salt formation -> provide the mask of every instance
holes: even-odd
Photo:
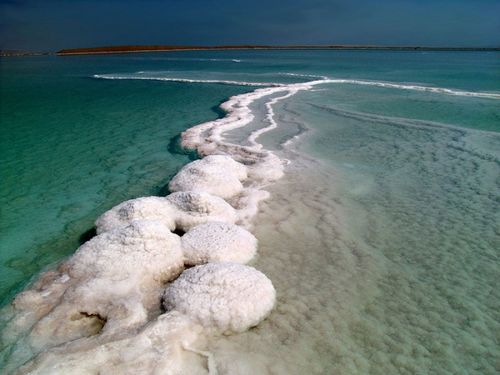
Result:
[[[88,375],[102,374],[111,375],[163,374],[176,375],[188,374],[197,375],[206,375],[211,365],[208,355],[196,349],[196,343],[202,333],[202,328],[196,325],[180,313],[162,314],[138,332],[126,335],[122,335],[119,339],[111,341],[95,337],[70,342],[64,346],[51,349],[43,353],[19,369],[15,374],[46,375],[65,375],[69,374]]]
[[[112,335],[121,331],[139,327],[147,323],[149,313],[159,309],[159,296],[164,284],[178,275],[183,269],[183,258],[179,237],[171,232],[161,223],[153,221],[135,221],[129,226],[101,234],[82,245],[70,259],[59,267],[61,281],[54,286],[63,285],[54,290],[52,284],[40,285],[40,290],[31,290],[20,294],[14,303],[17,308],[26,311],[28,319],[34,315],[38,318],[31,322],[32,329],[28,339],[29,345],[35,352],[44,347],[49,347],[72,340],[97,334]],[[46,302],[38,306],[30,305],[30,301]],[[15,324],[27,323],[25,317]],[[44,310],[40,312],[34,310],[40,306]]]
[[[171,233],[168,228],[160,222],[151,220],[134,221],[131,225],[98,235],[82,245],[64,266],[69,276],[73,278],[82,279],[97,278],[117,281],[134,277],[142,285],[155,280],[168,280],[177,275],[182,267],[179,263],[179,258],[181,254],[179,237]]]
[[[243,188],[241,181],[247,178],[247,174],[246,167],[240,163],[234,161],[231,157],[222,155],[211,155],[199,160],[195,161],[188,164],[172,179],[169,185],[169,189],[173,192],[180,191],[199,191],[208,193],[223,198],[229,198],[241,192]]]
[[[267,120],[272,120],[271,104],[311,85],[301,84],[268,88],[233,97],[221,106],[228,113],[224,118],[196,126],[183,133],[183,146],[195,150],[204,158],[186,165],[169,184],[172,193],[166,197],[144,197],[123,202],[105,213],[96,220],[97,236],[80,247],[74,255],[55,270],[46,272],[27,290],[19,294],[10,308],[4,310],[3,319],[6,323],[3,340],[3,354],[9,359],[7,373],[19,368],[21,374],[111,373],[130,374],[190,374],[206,373],[214,363],[210,355],[195,347],[210,334],[242,332],[260,323],[270,312],[275,304],[276,292],[270,280],[258,270],[242,264],[251,260],[256,253],[257,241],[252,234],[235,224],[249,226],[258,209],[258,203],[270,195],[261,189],[283,175],[283,162],[270,151],[263,150],[256,138],[277,126],[274,120],[264,129],[251,133],[251,147],[224,142],[223,132],[247,125],[254,118],[249,105],[261,98],[281,92],[288,94],[273,100],[266,108],[270,111]],[[182,272],[185,264],[194,267]],[[175,233],[186,232],[182,239]],[[162,314],[162,296],[166,313]]]
[[[257,239],[248,231],[238,226],[222,222],[209,222],[195,227],[186,233],[181,240],[182,248],[184,255],[184,261],[186,265],[197,265],[210,262],[221,261],[240,263],[248,263],[254,256],[257,249]]]
[[[100,216],[96,221],[96,230],[98,234],[117,228],[126,226],[135,220],[153,220],[160,221],[171,230],[175,230],[175,222],[170,203],[165,198],[152,196],[138,198],[126,201],[114,207]]]
[[[204,326],[226,334],[236,332],[242,332],[260,323],[270,312],[274,306],[276,295],[275,290],[271,282],[264,274],[252,267],[234,263],[224,262],[218,262],[194,267],[187,270],[166,289],[164,296],[164,305],[167,310],[176,310],[184,313]]]
[[[176,229],[187,231],[193,227],[200,224],[211,221],[222,221],[232,223],[236,222],[237,218],[237,214],[234,208],[221,198],[202,192],[189,192],[177,192],[171,194],[165,198],[176,208],[175,224],[176,222]]]
[[[234,223],[237,218],[234,208],[222,199],[203,192],[178,192],[165,197],[143,197],[126,201],[114,207],[99,217],[96,221],[97,233],[102,233],[117,228],[123,227],[138,219],[145,220],[153,220],[161,222],[171,231],[179,230],[186,231],[196,225],[210,221],[223,221]]]

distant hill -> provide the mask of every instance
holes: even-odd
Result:
[[[289,45],[279,46],[257,45],[234,45],[212,46],[183,46],[161,45],[147,45],[143,46],[137,45],[128,45],[124,46],[112,46],[85,48],[63,49],[57,52],[57,55],[76,55],[99,54],[139,53],[150,52],[182,51],[191,50],[250,50],[254,49],[285,50],[321,50],[325,49],[344,50],[398,50],[413,51],[417,50],[428,51],[500,51],[500,47],[490,48],[473,48],[430,47],[410,46],[364,46],[342,45]]]

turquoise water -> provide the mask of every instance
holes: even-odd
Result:
[[[261,246],[257,266],[269,276],[278,290],[277,310],[258,329],[213,343],[212,352],[249,366],[253,373],[370,374],[493,374],[499,371],[500,296],[496,284],[500,277],[500,99],[500,61],[498,53],[315,51],[231,51],[69,58],[2,59],[1,113],[2,125],[2,208],[1,293],[6,302],[41,269],[71,253],[88,234],[96,217],[108,208],[130,197],[166,193],[165,185],[178,168],[193,158],[176,147],[176,135],[190,126],[223,115],[216,106],[227,97],[255,89],[247,84],[307,82],[321,78],[363,80],[466,91],[467,95],[337,82],[319,84],[273,106],[278,127],[258,139],[263,145],[291,161],[286,177],[270,190],[274,198],[264,205],[255,230]],[[227,140],[243,140],[265,120],[264,99],[250,105],[256,117],[248,128],[228,133]],[[91,78],[96,73],[115,80]],[[473,94],[482,93],[492,97],[478,97]],[[299,136],[289,147],[283,145]]]
[[[169,85],[126,81],[104,82],[89,77],[97,72],[138,69],[137,63],[132,59],[123,58],[97,59],[90,57],[67,59],[52,57],[29,59],[2,59],[1,114],[2,134],[0,148],[0,156],[2,167],[1,203],[0,297],[4,304],[34,275],[46,266],[73,252],[91,228],[96,216],[122,201],[133,197],[161,193],[171,177],[181,166],[189,161],[189,156],[178,152],[174,138],[182,131],[200,122],[220,116],[216,105],[227,97],[246,90],[240,87],[197,85],[193,87],[174,83]]]
[[[453,123],[454,114],[444,115],[440,108],[417,115],[419,108],[408,110],[417,120],[400,117],[403,108],[393,108],[380,115],[381,108],[387,108],[387,97],[377,99],[384,105],[369,113],[359,111],[364,104],[344,106],[330,102],[330,96],[322,92],[308,92],[298,95],[282,109],[285,119],[311,128],[309,139],[301,145],[302,151],[322,161],[334,173],[328,189],[304,185],[302,194],[317,193],[315,208],[322,218],[329,210],[321,211],[333,199],[343,210],[342,220],[349,229],[347,235],[339,231],[341,239],[354,239],[359,249],[345,252],[359,256],[359,264],[330,273],[333,288],[347,289],[361,301],[343,320],[350,326],[346,331],[340,323],[332,331],[325,347],[334,348],[336,340],[345,340],[351,352],[339,357],[340,350],[327,349],[314,360],[324,365],[318,373],[423,374],[496,374],[499,370],[500,294],[496,285],[500,277],[500,133],[479,132],[465,128],[446,126],[441,123]],[[335,224],[320,218],[316,224],[316,236],[324,240],[317,248],[340,248],[338,238],[330,239]],[[326,306],[340,314],[341,309],[329,300],[336,292],[321,293],[309,290],[308,304]],[[491,116],[491,122],[460,118],[471,127],[498,130],[498,122]],[[316,264],[313,275],[329,274],[325,266]],[[471,108],[470,113],[485,120],[489,116]],[[325,314],[322,318],[335,322],[338,316]],[[356,275],[346,283],[344,274]],[[462,105],[475,106],[474,101]],[[339,362],[332,366],[332,358]]]

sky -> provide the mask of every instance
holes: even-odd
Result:
[[[14,49],[44,51],[54,51],[64,48],[90,47],[114,45],[143,45],[154,44],[177,45],[280,44],[350,44],[444,46],[462,47],[467,46],[500,47],[500,0],[245,0],[4,0],[0,0],[0,49]]]

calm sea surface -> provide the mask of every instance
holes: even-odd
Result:
[[[286,177],[270,189],[274,197],[263,205],[255,230],[261,245],[257,266],[269,276],[278,290],[278,308],[257,331],[229,337],[213,344],[213,351],[255,352],[255,363],[273,363],[276,373],[403,374],[492,374],[500,372],[499,334],[500,328],[500,201],[500,53],[333,51],[218,51],[107,56],[10,58],[1,60],[0,104],[1,136],[0,298],[4,305],[40,271],[69,255],[92,234],[93,221],[105,210],[131,197],[168,194],[165,186],[179,168],[195,156],[178,148],[178,135],[190,126],[225,115],[217,108],[227,97],[256,89],[252,84],[303,82],[330,79],[273,106],[278,127],[258,140],[291,162]],[[264,101],[253,104],[256,121],[264,117]],[[248,130],[239,130],[226,136],[235,141],[248,135]]]

